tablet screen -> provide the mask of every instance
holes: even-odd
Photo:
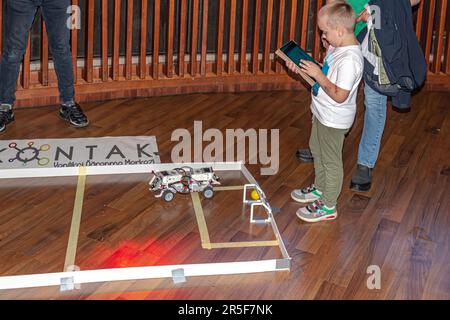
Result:
[[[289,57],[292,61],[298,65],[300,62],[300,60],[306,60],[311,61],[320,66],[320,64],[315,61],[311,56],[302,49],[293,41],[290,41],[287,43],[282,47],[280,49],[285,55]]]

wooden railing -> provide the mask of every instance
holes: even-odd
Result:
[[[85,0],[85,7],[82,13],[84,26],[81,30],[73,29],[71,41],[77,98],[80,102],[116,98],[200,92],[217,92],[290,89],[303,87],[299,82],[292,79],[275,59],[274,50],[288,39],[294,39],[304,47],[310,48],[313,56],[319,60],[322,54],[319,31],[316,26],[317,12],[325,0],[210,0],[217,2],[217,10],[210,10],[209,0]],[[423,0],[415,10],[417,35],[422,45],[429,67],[429,74],[426,87],[434,89],[450,88],[450,46],[449,35],[450,5],[447,0]],[[21,73],[18,83],[17,106],[32,106],[58,104],[56,75],[50,63],[47,38],[44,24],[42,22],[40,42],[41,53],[38,61],[32,61],[30,53],[30,41],[25,55]],[[216,21],[214,51],[207,47],[211,35],[208,29],[209,21]],[[109,6],[114,7],[114,16],[111,23],[108,18]],[[84,52],[80,54],[78,46],[81,39],[85,39]],[[101,31],[99,44],[94,41],[96,28]],[[0,0],[0,18],[4,17],[3,6],[4,0]],[[100,46],[100,55],[94,54],[94,46]],[[97,10],[101,10],[101,19],[94,19]],[[133,44],[139,42],[139,51],[135,52]],[[139,28],[139,33],[133,32],[136,24]],[[78,5],[80,0],[72,0],[73,5]],[[139,6],[141,10],[136,14],[135,6]],[[107,32],[112,33],[112,44]],[[120,49],[124,40],[125,51]],[[2,41],[0,36],[0,51],[2,48]],[[0,24],[1,35],[3,23]],[[127,11],[122,15],[123,8]]]

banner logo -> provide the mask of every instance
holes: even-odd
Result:
[[[17,150],[17,152],[14,158],[9,159],[9,162],[13,162],[17,160],[19,162],[23,163],[23,165],[27,165],[27,163],[32,161],[37,160],[37,164],[40,166],[45,166],[49,163],[50,159],[47,157],[39,157],[41,151],[47,151],[52,147],[48,144],[42,145],[38,148],[34,147],[34,142],[32,141],[28,142],[27,146],[23,148],[18,147],[17,143],[13,142],[9,144],[9,148]]]
[[[159,155],[155,136],[141,136],[139,137],[116,137],[94,138],[60,139],[43,139],[0,141],[0,169],[39,168],[66,167],[93,166],[122,165],[134,165],[160,163]]]

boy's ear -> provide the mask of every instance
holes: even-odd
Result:
[[[337,26],[337,30],[338,34],[339,37],[343,37],[344,36],[346,32],[345,27],[341,26]]]

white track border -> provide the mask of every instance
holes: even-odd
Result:
[[[214,263],[154,266],[102,269],[24,275],[6,276],[0,277],[0,290],[54,286],[60,286],[62,291],[74,289],[75,285],[86,283],[147,279],[160,278],[174,278],[174,271],[182,270],[185,277],[239,274],[278,271],[290,271],[291,259],[288,254],[274,219],[272,218],[271,225],[278,241],[283,258],[279,259]],[[216,171],[241,171],[250,183],[257,184],[254,178],[242,162],[215,162],[213,163],[177,163],[119,166],[106,166],[86,167],[86,175],[137,174],[141,173],[150,175],[152,171],[169,170],[187,165],[193,168],[211,167]],[[79,176],[79,167],[65,167],[61,168],[13,169],[0,170],[0,179]]]

